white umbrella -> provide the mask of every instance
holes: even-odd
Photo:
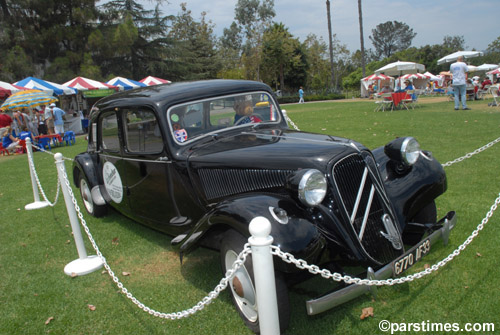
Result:
[[[476,71],[480,71],[485,72],[490,71],[496,69],[500,67],[500,65],[496,64],[482,64],[476,68]]]
[[[461,56],[466,59],[481,56],[483,55],[483,52],[479,51],[458,51],[454,53],[453,53],[442,58],[438,60],[437,64],[439,65],[441,64],[453,62],[455,61]]]
[[[383,73],[387,75],[399,75],[423,72],[425,71],[425,65],[412,62],[406,62],[398,61],[393,63],[388,64],[380,68],[375,71],[376,74]]]

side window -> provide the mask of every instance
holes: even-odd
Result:
[[[118,132],[118,122],[116,114],[114,112],[110,112],[103,115],[100,120],[100,132],[101,144],[100,146],[102,150],[110,152],[120,152],[120,144]]]
[[[163,141],[158,122],[153,111],[146,109],[124,109],[123,114],[125,125],[125,140],[128,152],[136,153],[159,153],[163,151]]]

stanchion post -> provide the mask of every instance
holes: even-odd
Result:
[[[264,335],[280,335],[280,330],[274,269],[273,258],[271,254],[270,246],[273,242],[272,236],[270,236],[271,228],[271,224],[267,218],[263,217],[256,217],[250,222],[249,229],[252,236],[248,239],[252,250],[252,258],[256,291],[260,332]]]
[[[47,201],[40,201],[39,192],[34,172],[31,166],[30,162],[33,162],[33,167],[34,165],[32,147],[31,140],[28,136],[26,139],[26,145],[28,161],[28,165],[30,173],[31,180],[33,193],[34,197],[34,202],[29,204],[25,205],[25,210],[31,210],[43,208],[48,206],[51,204]]]
[[[85,247],[74,204],[73,205],[72,197],[68,189],[65,177],[66,173],[62,153],[56,153],[54,157],[56,161],[58,175],[66,206],[68,215],[71,225],[73,234],[79,257],[79,259],[72,261],[65,266],[64,271],[68,276],[80,275],[84,275],[95,271],[103,266],[102,260],[97,256],[88,256]]]

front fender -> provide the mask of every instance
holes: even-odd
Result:
[[[266,217],[271,223],[271,235],[274,240],[273,244],[280,247],[282,251],[291,253],[300,258],[313,262],[318,260],[326,244],[324,238],[307,216],[306,211],[289,198],[273,195],[263,195],[251,194],[226,200],[218,204],[200,220],[196,224],[194,228],[188,233],[173,239],[172,244],[178,246],[180,252],[184,253],[199,243],[202,238],[213,229],[234,229],[244,236],[249,237],[249,224],[252,219],[258,216]],[[280,208],[286,212],[286,224],[271,213],[274,208]]]
[[[81,173],[83,173],[87,181],[91,187],[101,184],[99,178],[97,163],[97,157],[86,152],[78,154],[74,159],[73,164],[73,181],[76,186],[79,187],[79,178]]]
[[[431,152],[423,152],[415,164],[409,170],[404,173],[398,173],[395,168],[394,162],[389,159],[384,152],[384,148],[380,147],[372,151],[375,158],[388,195],[393,205],[397,217],[402,229],[418,212],[435,199],[446,191],[447,185],[446,174],[441,164],[433,158]]]

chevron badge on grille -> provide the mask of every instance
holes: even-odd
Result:
[[[384,238],[385,237],[392,245],[394,249],[398,250],[402,249],[402,244],[399,237],[399,234],[391,218],[388,214],[384,214],[382,217],[382,221],[384,225],[385,229],[387,233],[380,231],[380,232]]]

